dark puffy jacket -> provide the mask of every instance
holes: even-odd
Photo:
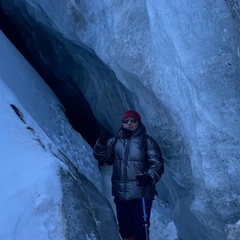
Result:
[[[141,188],[137,184],[136,176],[142,173],[147,173],[153,178],[152,184],[146,187],[145,195],[146,199],[153,199],[155,194],[156,194],[155,183],[159,181],[163,171],[163,161],[161,152],[159,146],[153,138],[146,134],[146,127],[141,123],[130,138],[123,138],[120,131],[120,138],[113,138],[109,139],[107,145],[101,145],[98,140],[94,147],[94,157],[98,160],[100,164],[108,163],[109,164],[113,164],[112,183],[112,195],[122,200],[129,200],[139,198],[141,198]]]

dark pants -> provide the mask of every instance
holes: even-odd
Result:
[[[122,237],[123,238],[127,238],[131,236],[134,236],[136,240],[146,240],[146,233],[144,224],[145,224],[143,216],[143,206],[142,199],[136,199],[128,201],[122,201],[116,198],[114,198],[114,200],[116,207],[119,230],[119,231]],[[150,224],[149,222],[152,204],[152,200],[146,200],[145,198],[146,213],[147,217],[147,224],[148,234],[149,232],[149,228]]]

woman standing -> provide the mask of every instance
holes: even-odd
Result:
[[[153,199],[156,194],[155,184],[159,181],[164,170],[162,155],[159,146],[153,138],[146,134],[146,129],[144,125],[141,121],[140,115],[135,110],[129,110],[122,115],[122,125],[119,131],[119,136],[116,138],[112,138],[108,139],[108,132],[106,131],[101,134],[94,147],[94,157],[98,160],[99,164],[105,164],[103,163],[113,164],[112,181],[112,193],[116,207],[119,231],[123,239],[130,240],[148,240],[149,236],[150,216]],[[143,218],[143,207],[145,212],[144,214],[148,218]]]

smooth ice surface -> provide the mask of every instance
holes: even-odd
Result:
[[[149,132],[158,142],[163,152],[167,170],[158,186],[159,197],[166,202],[171,211],[170,218],[176,226],[180,236],[185,240],[220,239],[239,239],[240,199],[239,175],[240,163],[240,75],[239,32],[240,14],[238,1],[215,1],[211,0],[170,2],[153,0],[149,1],[137,1],[131,0],[127,2],[117,1],[50,1],[23,0],[12,2],[1,0],[5,10],[22,32],[30,50],[43,62],[54,70],[54,74],[64,81],[73,80],[82,91],[89,103],[97,119],[114,133],[120,125],[120,117],[127,108],[134,108],[139,111]],[[163,213],[159,210],[155,219],[160,219]]]

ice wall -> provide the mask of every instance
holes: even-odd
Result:
[[[92,157],[92,149],[78,133],[70,125],[64,113],[64,108],[49,87],[31,66],[0,31],[0,107],[2,116],[0,120],[0,160],[0,186],[1,200],[0,209],[0,239],[8,240],[13,239],[23,240],[30,239],[40,240],[61,239],[83,239],[90,240],[102,239],[111,240],[120,240],[114,214],[110,205],[102,193],[101,178],[96,160]]]
[[[238,12],[239,2],[219,1],[180,1],[172,3],[168,1],[103,1],[36,1],[32,0],[11,2],[2,0],[5,11],[24,33],[24,38],[32,52],[45,64],[52,68],[55,75],[66,81],[73,80],[83,92],[98,120],[114,132],[120,124],[120,117],[126,108],[136,108],[141,114],[150,134],[157,140],[160,145],[166,160],[167,171],[161,183],[158,187],[163,199],[167,200],[173,213],[173,218],[183,240],[203,239],[199,231],[204,234],[205,239],[227,239],[227,235],[234,236],[233,229],[238,228],[237,222],[240,218],[239,208],[240,196],[239,180],[240,134],[240,78]],[[188,220],[182,222],[182,217],[187,210]],[[193,221],[196,229],[191,228]]]

